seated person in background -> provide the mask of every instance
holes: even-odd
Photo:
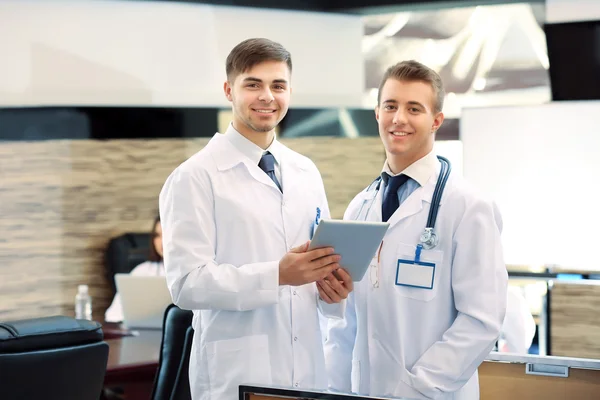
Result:
[[[501,333],[498,343],[498,351],[521,354],[527,354],[536,331],[536,325],[528,304],[518,287],[508,285],[507,306],[505,318],[502,326]]]
[[[150,248],[148,260],[135,267],[131,272],[132,275],[143,276],[150,276],[154,275],[159,276],[165,276],[165,271],[163,261],[162,232],[160,217],[157,217],[154,222],[153,227],[150,244]],[[123,314],[119,292],[116,294],[110,307],[106,310],[105,317],[106,322],[121,322],[123,319]]]

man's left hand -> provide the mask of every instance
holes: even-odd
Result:
[[[319,294],[321,299],[328,304],[338,303],[347,298],[349,293],[353,290],[353,282],[348,272],[341,268],[340,268],[327,276],[322,280],[316,282]]]

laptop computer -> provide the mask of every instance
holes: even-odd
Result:
[[[166,279],[164,276],[138,276],[120,273],[115,275],[115,280],[118,292],[120,294],[123,313],[123,324],[130,329],[162,329],[163,318],[165,309],[173,302],[167,286]]]

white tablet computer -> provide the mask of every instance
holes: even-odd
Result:
[[[353,281],[358,282],[362,279],[386,232],[389,226],[389,222],[358,221],[325,219],[320,221],[309,247],[309,250],[324,247],[334,247],[335,253],[341,255],[340,265],[348,271]]]

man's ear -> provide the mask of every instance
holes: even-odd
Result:
[[[444,116],[443,112],[440,112],[435,116],[434,121],[432,127],[432,132],[437,132],[437,131],[441,126],[444,120]]]
[[[374,110],[376,119],[379,123],[379,106],[377,105]]]
[[[224,89],[225,97],[226,97],[228,101],[232,102],[232,87],[229,81],[225,81],[224,84]]]

